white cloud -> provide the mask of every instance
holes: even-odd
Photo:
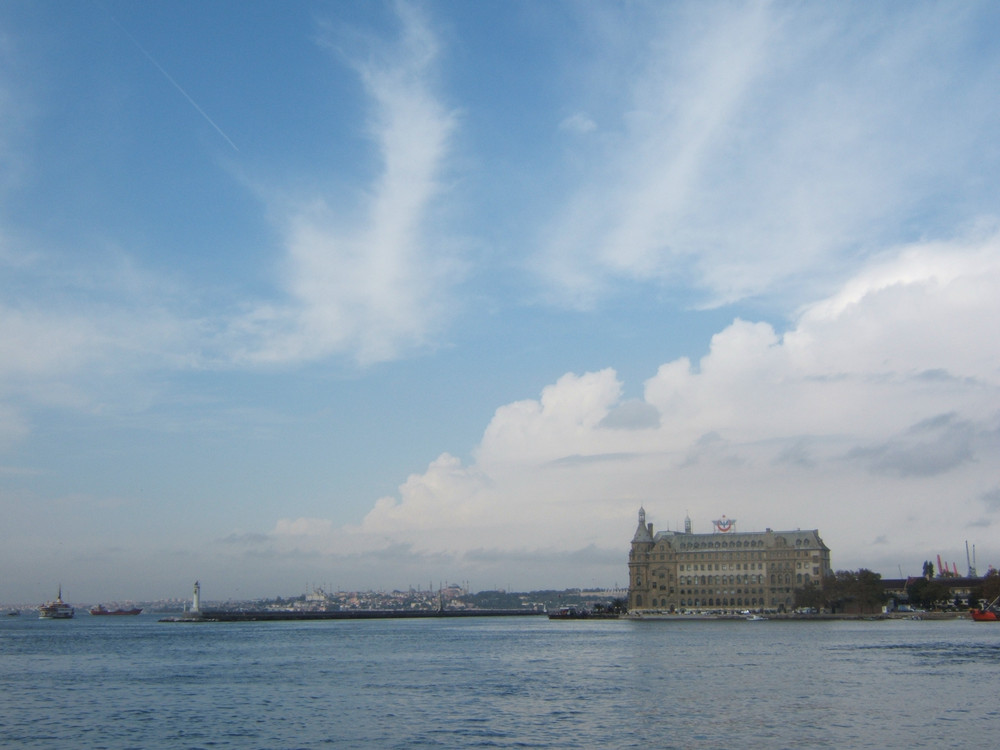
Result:
[[[319,195],[290,211],[286,227],[288,291],[293,301],[288,307],[262,307],[240,324],[249,332],[262,335],[263,343],[250,357],[262,361],[307,360],[347,352],[362,363],[390,360],[409,348],[424,345],[442,318],[448,289],[455,280],[459,265],[450,245],[435,233],[432,207],[442,188],[442,175],[457,117],[435,97],[432,81],[437,42],[419,14],[406,4],[399,4],[402,40],[395,49],[354,64],[373,108],[368,130],[381,158],[381,172],[357,211],[345,210]]]
[[[578,112],[564,119],[559,125],[559,129],[565,131],[578,134],[584,134],[592,132],[598,127],[591,117],[584,113]]]
[[[423,551],[445,551],[471,566],[474,550],[488,549],[517,558],[536,552],[567,555],[589,545],[624,558],[636,508],[644,503],[660,527],[679,524],[688,510],[704,531],[719,512],[741,520],[741,528],[818,527],[833,549],[835,565],[883,567],[888,574],[899,564],[916,565],[933,550],[963,544],[968,524],[981,520],[984,499],[996,495],[992,468],[1000,458],[1000,353],[993,329],[1000,307],[1000,269],[1000,236],[973,242],[912,246],[860,272],[837,294],[804,308],[792,331],[779,337],[769,325],[738,320],[713,338],[710,352],[695,366],[684,359],[665,364],[646,384],[644,404],[660,421],[640,429],[607,429],[612,414],[635,403],[622,400],[622,386],[612,370],[563,377],[535,399],[499,407],[486,430],[471,467],[446,454],[401,486],[399,497],[381,499],[364,520],[364,533]]]
[[[718,305],[762,294],[781,295],[798,303],[825,293],[873,249],[912,239],[905,231],[952,232],[952,221],[939,225],[942,191],[961,199],[964,222],[977,210],[993,210],[984,191],[974,193],[969,174],[986,174],[996,162],[991,135],[997,104],[986,83],[996,74],[992,58],[980,68],[962,65],[961,51],[977,23],[964,15],[922,10],[859,17],[823,9],[790,9],[763,3],[740,7],[700,7],[697,24],[665,11],[632,32],[628,70],[637,69],[617,137],[579,143],[574,162],[589,165],[542,235],[536,269],[563,303],[591,305],[616,284],[634,280],[670,285],[694,284],[704,305]]]
[[[94,413],[144,408],[159,385],[147,375],[153,370],[196,367],[203,364],[204,321],[177,315],[170,307],[177,291],[168,279],[155,279],[138,271],[116,253],[106,253],[100,266],[90,269],[57,254],[29,249],[0,258],[6,265],[11,290],[0,304],[0,401],[8,400],[7,418],[0,427],[0,434],[18,438],[27,435],[37,406]],[[36,294],[18,294],[18,288],[36,289]]]
[[[548,282],[571,302],[588,303],[619,282],[695,283],[708,305],[760,294],[773,310],[801,306],[788,333],[761,321],[737,320],[716,335],[706,358],[666,362],[645,384],[643,399],[626,399],[615,370],[565,375],[533,398],[498,407],[468,465],[447,452],[375,504],[359,526],[342,528],[324,518],[283,518],[265,535],[234,535],[227,546],[267,562],[308,554],[366,571],[376,550],[381,564],[426,562],[447,574],[469,565],[503,580],[512,563],[539,566],[538,584],[580,584],[584,564],[606,581],[621,572],[636,507],[644,503],[659,526],[679,522],[687,509],[702,522],[724,512],[748,526],[818,525],[846,565],[903,560],[997,522],[997,402],[1000,259],[997,237],[980,228],[961,242],[922,242],[874,255],[918,235],[938,237],[992,209],[997,56],[981,49],[971,65],[962,53],[973,13],[948,6],[863,13],[762,3],[745,6],[664,6],[657,23],[618,26],[634,57],[611,61],[597,51],[588,64],[604,70],[602,93],[566,107],[560,130],[595,137],[565,139],[576,188],[563,195],[558,174],[530,172],[558,201],[538,263]],[[389,360],[432,341],[449,312],[462,260],[440,228],[459,116],[437,94],[438,41],[415,7],[399,3],[400,38],[348,56],[370,104],[368,131],[378,168],[355,200],[322,188],[292,205],[270,200],[284,243],[282,301],[258,306],[228,329],[228,315],[191,288],[136,271],[126,253],[81,246],[49,251],[61,235],[0,227],[0,444],[12,444],[29,434],[37,405],[88,410],[95,415],[147,405],[174,374],[229,360],[236,336],[242,364],[301,363],[340,353],[364,363]],[[0,194],[16,187],[35,154],[20,142],[33,110],[10,77],[0,83]],[[502,226],[518,222],[506,206],[489,205],[486,226],[500,210]],[[500,247],[480,278],[509,269]],[[63,226],[70,236],[94,237],[92,226]],[[124,224],[99,227],[101,236],[128,233]],[[488,290],[492,302],[507,290],[506,279]],[[1,472],[30,471],[13,458]],[[0,38],[0,58],[9,59],[10,38]],[[169,241],[148,251],[172,258]]]

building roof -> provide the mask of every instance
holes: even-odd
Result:
[[[785,531],[775,531],[768,529],[762,532],[718,532],[699,534],[670,531],[657,532],[651,539],[652,543],[666,542],[674,549],[697,551],[701,550],[736,549],[762,547],[786,546],[791,549],[802,548],[827,548],[816,529]]]

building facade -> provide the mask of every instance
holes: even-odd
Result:
[[[816,530],[736,532],[734,520],[714,521],[715,531],[705,534],[692,534],[690,519],[686,519],[684,532],[664,531],[654,533],[653,524],[646,522],[644,509],[640,508],[637,528],[631,543],[629,559],[629,609],[671,612],[698,610],[717,610],[728,611],[755,610],[789,611],[794,608],[795,590],[810,584],[822,588],[825,575],[831,572],[829,551]]]

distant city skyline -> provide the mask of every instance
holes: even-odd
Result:
[[[889,4],[502,2],[162,2],[14,0],[0,5],[0,601],[45,602],[61,586],[73,602],[183,597],[198,578],[211,599],[282,597],[317,579],[351,590],[393,589],[416,581],[467,580],[478,590],[626,586],[628,545],[640,505],[665,529],[733,517],[741,530],[819,528],[836,569],[870,568],[886,577],[920,573],[923,560],[964,561],[968,541],[982,571],[1000,563],[1000,340],[1000,151],[997,146],[1000,5],[987,2]]]

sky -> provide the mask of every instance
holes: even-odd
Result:
[[[257,2],[8,0],[0,15],[0,601],[42,602],[57,592],[79,602],[188,596],[196,578],[207,600],[298,595],[315,585],[342,590],[427,588],[455,582],[475,590],[627,586],[627,554],[641,506],[656,529],[708,533],[724,514],[741,531],[819,529],[836,569],[869,568],[887,577],[920,573],[926,559],[968,569],[967,543],[980,572],[1000,562],[1000,49],[1000,6],[990,2],[837,3],[767,2]]]

